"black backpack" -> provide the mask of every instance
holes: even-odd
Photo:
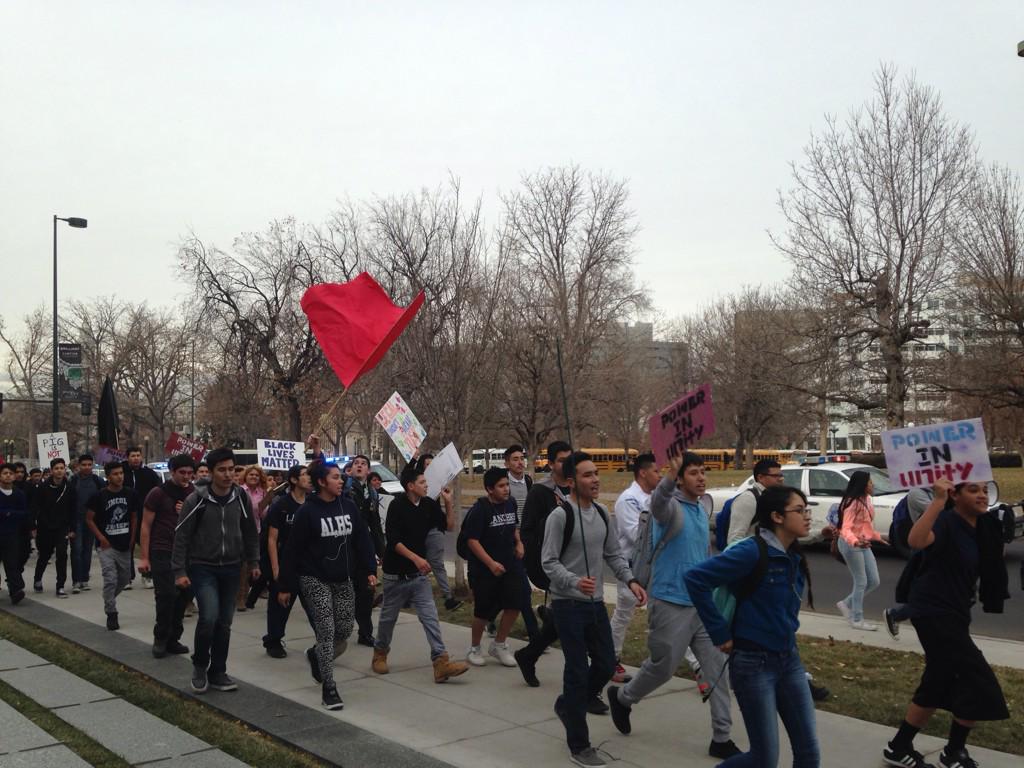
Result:
[[[493,507],[489,502],[488,497],[481,497],[467,513],[463,519],[457,539],[456,548],[457,555],[464,560],[469,560],[472,554],[468,546],[468,533],[466,529],[466,523],[476,515],[483,514],[487,514],[489,517],[493,515]],[[490,526],[490,519],[486,525]]]
[[[539,589],[548,590],[551,581],[542,567],[542,552],[547,519],[554,507],[533,516],[529,523],[524,519],[521,535],[524,545],[524,562],[529,580]],[[566,511],[566,521],[559,555],[564,555],[572,536],[575,525],[575,510],[568,501],[558,501],[556,496],[556,504]],[[594,504],[606,527],[605,539],[611,533],[611,526],[607,511],[595,501]]]

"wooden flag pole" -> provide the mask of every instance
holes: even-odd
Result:
[[[326,428],[335,413],[347,394],[351,387],[347,387],[340,393],[336,396],[332,405],[320,418],[318,425],[318,432],[326,434]]]

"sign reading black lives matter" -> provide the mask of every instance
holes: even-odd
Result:
[[[82,348],[80,344],[74,343],[58,343],[59,396],[61,401],[68,402],[83,402],[88,396],[83,386],[84,380],[84,369],[82,363]]]
[[[291,467],[298,464],[305,464],[305,444],[301,442],[266,439],[257,439],[257,445],[258,463],[261,468],[273,470],[287,470]]]

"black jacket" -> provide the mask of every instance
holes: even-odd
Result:
[[[985,514],[978,517],[977,535],[979,550],[979,584],[978,597],[985,613],[1002,613],[1004,601],[1010,598],[1008,590],[1008,574],[1004,559],[1004,543],[1002,526],[999,520],[990,514]]]
[[[282,561],[279,581],[282,591],[293,593],[298,592],[300,575],[311,576],[329,583],[339,583],[356,579],[364,579],[370,574],[376,574],[375,552],[368,527],[351,499],[344,495],[327,503],[316,494],[311,494],[296,513]]]
[[[376,491],[364,485],[353,477],[345,489],[360,512],[369,530],[377,557],[383,558],[385,551],[385,539],[379,511],[380,501]]]
[[[76,492],[66,477],[59,486],[55,487],[48,481],[38,487],[32,495],[31,506],[34,522],[34,527],[50,530],[67,532],[73,529],[76,516]]]
[[[144,500],[150,491],[154,488],[159,487],[162,483],[160,476],[150,467],[143,465],[136,469],[132,469],[127,461],[123,461],[122,465],[124,472],[124,485],[134,490],[141,500]]]

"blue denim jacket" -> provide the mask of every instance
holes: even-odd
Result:
[[[712,641],[718,646],[731,639],[742,639],[772,651],[787,651],[795,646],[795,634],[799,626],[799,610],[805,583],[798,566],[801,555],[784,550],[773,532],[763,531],[759,533],[768,545],[768,563],[763,577],[753,593],[737,605],[733,626],[729,625],[715,606],[712,591],[717,586],[736,583],[752,571],[758,560],[758,548],[753,538],[745,539],[719,554],[690,569],[685,576],[690,596]]]

